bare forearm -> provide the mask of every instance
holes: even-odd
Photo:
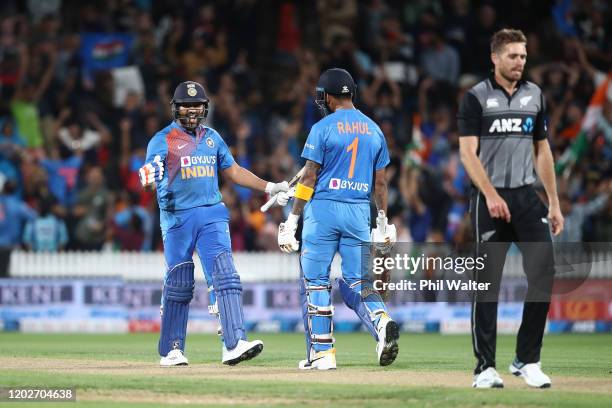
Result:
[[[558,207],[559,203],[556,184],[556,178],[554,170],[554,163],[552,153],[549,148],[539,148],[540,151],[536,153],[536,171],[545,189],[550,206]]]
[[[496,192],[495,188],[490,181],[488,176],[479,158],[475,153],[467,152],[461,152],[461,160],[470,178],[480,191],[486,196],[490,195]]]
[[[378,211],[383,210],[386,214],[387,210],[387,204],[388,190],[386,185],[380,187],[376,186],[374,194],[374,198],[376,206]]]
[[[384,168],[376,171],[375,177],[374,200],[378,211],[382,210],[387,212],[388,194],[388,189],[385,170]]]
[[[321,167],[317,164],[308,160],[304,168],[304,172],[299,181],[299,183],[307,187],[314,188],[317,178],[317,173],[320,168]],[[291,213],[297,216],[301,216],[304,208],[307,202],[308,201],[295,197],[294,204]]]
[[[229,176],[235,183],[248,188],[261,191],[265,191],[266,186],[267,182],[241,166],[235,165],[235,168],[231,169]]]

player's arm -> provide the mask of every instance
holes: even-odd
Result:
[[[266,187],[267,182],[257,176],[250,171],[241,166],[235,163],[233,165],[223,171],[226,176],[233,182],[244,187],[245,187],[260,191],[264,191]]]
[[[548,218],[551,224],[553,234],[557,235],[562,232],[564,224],[564,219],[561,212],[559,202],[556,183],[556,178],[554,170],[554,160],[546,134],[546,126],[544,116],[544,106],[536,119],[536,123],[534,135],[534,144],[535,166],[536,171],[543,185],[547,195],[549,206],[549,211]]]
[[[381,168],[383,169],[376,170],[375,175],[374,198],[375,203],[378,211],[383,211],[387,214],[388,189],[386,177],[385,168]]]
[[[461,161],[467,172],[471,180],[482,193],[485,198],[489,212],[492,218],[501,218],[510,223],[511,216],[509,209],[504,199],[500,196],[495,188],[492,184],[480,160],[477,155],[478,141],[478,136],[464,136],[459,138],[460,148],[460,155]]]
[[[295,189],[294,202],[291,212],[284,223],[279,224],[278,243],[281,250],[288,253],[294,252],[299,249],[299,243],[295,237],[295,233],[297,229],[297,224],[300,217],[306,204],[312,197],[317,178],[317,175],[321,167],[319,163],[311,160],[307,160],[304,169],[303,173]]]
[[[392,224],[388,224],[387,211],[388,191],[385,167],[375,170],[374,193],[374,200],[378,211],[378,215],[376,221],[376,228],[371,230],[370,239],[376,250],[382,254],[389,254],[397,239],[396,227]]]
[[[303,174],[300,179],[297,185],[294,203],[291,213],[299,218],[302,215],[305,205],[310,198],[314,190],[317,178],[317,176],[321,166],[317,163],[313,161],[307,160],[305,165]]]
[[[485,197],[489,212],[492,218],[501,218],[510,223],[510,212],[506,203],[493,186],[477,154],[479,141],[478,136],[480,129],[480,124],[482,113],[482,109],[476,97],[468,91],[461,102],[459,110],[458,118],[460,157],[462,163],[471,180]]]
[[[270,195],[274,195],[289,189],[288,184],[286,181],[279,183],[274,183],[266,181],[260,178],[247,169],[234,162],[231,166],[223,170],[225,175],[232,181],[238,185],[260,191],[264,191]]]
[[[311,129],[303,149],[302,156],[306,161],[302,175],[295,188],[294,201],[293,207],[285,222],[279,224],[278,239],[278,245],[281,250],[288,253],[297,251],[299,248],[299,243],[295,237],[298,221],[303,212],[305,205],[311,198],[314,192],[314,187],[317,180],[317,176],[323,162],[323,158],[325,149],[325,137],[327,130],[315,124]]]
[[[380,132],[380,137],[382,141],[381,148],[374,163],[375,174],[374,177],[374,189],[373,194],[378,213],[376,220],[376,228],[371,230],[370,239],[375,249],[382,254],[389,254],[397,239],[396,229],[394,225],[388,223],[387,213],[388,199],[388,190],[386,172],[386,167],[390,162],[389,152],[382,132]]]
[[[147,148],[145,163],[139,170],[139,178],[144,189],[148,191],[155,189],[156,183],[162,180],[165,172],[165,166],[164,162],[167,154],[167,146],[156,134],[150,141]]]

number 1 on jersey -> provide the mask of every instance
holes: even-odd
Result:
[[[358,146],[358,141],[359,141],[358,137],[355,137],[351,144],[348,146],[346,151],[348,152],[352,151],[351,160],[350,164],[348,177],[349,179],[353,178],[354,172],[354,168],[357,154]]]

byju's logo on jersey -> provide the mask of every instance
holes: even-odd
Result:
[[[337,178],[332,178],[329,182],[328,188],[332,190],[341,190],[339,189],[365,192],[365,193],[369,192],[369,184],[367,183],[355,182],[341,179]]]
[[[197,156],[180,156],[181,167],[190,167],[193,165],[208,165],[212,164],[212,165],[216,164],[216,159],[217,159],[216,155],[210,155],[206,156],[201,155]]]
[[[525,123],[521,118],[509,118],[495,119],[492,123],[489,129],[489,133],[530,133],[533,131],[534,127],[533,119],[529,117],[525,119]]]
[[[181,178],[186,179],[206,177],[214,177],[215,171],[214,166],[216,163],[216,156],[180,156],[181,170]]]
[[[340,187],[341,180],[337,178],[332,178],[331,180],[330,178],[329,187],[331,189],[338,190]]]

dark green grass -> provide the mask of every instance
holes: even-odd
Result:
[[[286,400],[288,405],[343,406],[480,406],[487,404],[506,406],[612,406],[612,396],[573,392],[557,388],[549,390],[512,389],[496,390],[474,390],[470,388],[470,372],[474,364],[469,336],[446,336],[403,333],[400,342],[400,356],[392,366],[381,368],[376,365],[373,340],[366,334],[337,334],[338,362],[339,370],[334,374],[341,377],[344,370],[363,372],[364,376],[374,376],[381,370],[397,372],[398,377],[404,372],[443,372],[447,375],[456,375],[460,381],[465,380],[465,388],[440,387],[433,384],[428,387],[398,386],[367,386],[360,384],[331,384],[324,381],[303,383],[293,380],[263,380],[254,375],[252,379],[228,380],[220,377],[208,378],[169,375],[165,377],[107,373],[102,369],[99,374],[37,371],[25,367],[17,370],[0,370],[0,386],[77,387],[77,390],[123,391],[140,390],[167,395],[193,395],[202,398],[209,396],[213,403],[216,395],[241,397],[244,401],[271,398]],[[131,361],[135,363],[156,363],[158,359],[156,348],[157,336],[148,334],[114,335],[31,335],[2,333],[0,337],[1,357]],[[546,371],[554,380],[554,376],[571,376],[580,378],[609,379],[612,389],[612,335],[550,335],[545,337],[542,359]],[[253,366],[293,370],[304,354],[303,335],[297,334],[264,334],[258,335],[265,343],[265,350],[261,357],[246,364]],[[219,363],[221,352],[218,337],[211,335],[190,335],[187,342],[187,352],[191,365]],[[514,356],[514,336],[500,336],[498,340],[498,367],[501,374],[507,378],[507,366]],[[81,402],[64,404],[48,403],[44,407],[63,406],[127,406],[124,402]],[[130,406],[157,406],[149,404],[129,404]],[[19,407],[41,405],[18,403]],[[311,378],[318,373],[303,373]],[[5,406],[18,406],[13,402]]]

